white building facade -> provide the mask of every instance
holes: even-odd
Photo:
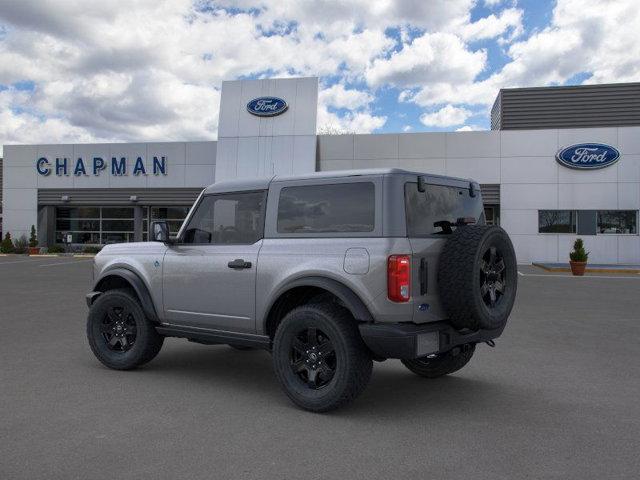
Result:
[[[176,229],[201,188],[218,180],[348,169],[387,167],[476,179],[482,186],[488,222],[499,223],[512,237],[519,263],[568,261],[568,253],[577,235],[584,239],[592,263],[640,264],[638,213],[640,209],[640,126],[481,131],[473,132],[417,133],[354,135],[316,135],[318,83],[316,77],[223,82],[218,142],[55,145],[5,145],[2,188],[3,200],[3,233],[10,232],[13,238],[28,234],[32,224],[37,227],[40,245],[47,246],[67,240],[76,245],[145,240],[150,220],[168,219]],[[568,168],[557,160],[558,152],[573,145],[603,145],[619,154],[607,167],[593,169]]]

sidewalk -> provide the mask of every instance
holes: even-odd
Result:
[[[640,274],[640,265],[636,264],[591,264],[587,263],[586,272],[591,273],[631,273]],[[537,262],[533,262],[532,265],[550,272],[569,272],[571,271],[569,263]]]

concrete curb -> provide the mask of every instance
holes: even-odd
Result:
[[[624,274],[640,274],[640,269],[632,268],[622,268],[590,267],[587,265],[585,272],[588,273],[598,273],[617,274],[615,273]],[[532,265],[543,270],[550,272],[571,272],[570,267],[552,267],[545,265],[537,263],[532,263]]]

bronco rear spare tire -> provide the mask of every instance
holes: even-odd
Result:
[[[517,289],[517,268],[514,248],[506,232],[498,226],[470,225],[457,228],[448,239],[440,255],[438,270],[438,287],[441,300],[450,322],[455,328],[476,330],[481,329],[498,329],[504,327],[514,303]]]

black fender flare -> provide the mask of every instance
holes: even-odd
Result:
[[[138,274],[125,268],[115,268],[110,270],[105,271],[94,285],[94,290],[100,294],[104,292],[100,289],[100,284],[110,277],[118,277],[126,281],[132,288],[140,300],[141,306],[148,319],[154,322],[159,322],[159,318],[156,311],[152,298],[147,287]],[[99,296],[99,295],[92,296],[92,301]]]
[[[373,318],[369,310],[360,298],[352,289],[340,282],[330,278],[319,276],[309,276],[295,279],[287,283],[278,289],[265,312],[266,313],[263,319],[263,331],[267,331],[267,322],[274,306],[280,297],[291,289],[298,287],[317,287],[328,291],[340,299],[351,313],[357,321],[366,322],[368,323],[373,322]]]

